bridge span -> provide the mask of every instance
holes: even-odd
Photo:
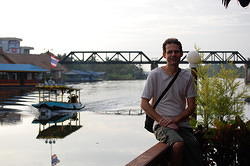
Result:
[[[164,58],[162,56],[158,58],[150,58],[145,54],[141,51],[72,51],[67,55],[59,62],[62,64],[156,64],[165,64],[166,62]],[[203,63],[210,63],[214,64],[219,63],[227,63],[229,62],[237,64],[250,64],[250,60],[248,60],[241,54],[237,51],[200,51],[198,52],[202,55]],[[189,51],[183,51],[184,55],[180,63],[183,64],[189,64],[186,60],[186,56],[188,52]]]
[[[158,58],[149,58],[146,54],[141,51],[71,51],[70,53],[61,59],[59,63],[64,64],[151,64],[151,69],[156,67],[160,64],[165,64],[166,60],[162,56]],[[199,51],[199,53],[202,57],[202,64],[224,64],[228,63],[239,64],[245,64],[245,79],[246,83],[250,83],[250,59],[247,59],[241,54],[237,51]],[[179,64],[188,64],[186,58],[188,51],[183,51],[183,56]]]

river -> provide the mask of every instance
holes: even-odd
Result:
[[[39,132],[39,124],[33,124],[32,122],[37,114],[37,110],[30,105],[38,102],[38,93],[35,91],[23,92],[13,92],[13,95],[9,90],[5,90],[11,97],[0,112],[0,148],[0,161],[1,165],[12,166],[22,165],[29,166],[43,166],[50,165],[50,155],[55,153],[60,161],[57,165],[70,166],[122,166],[130,161],[156,143],[154,136],[143,128],[145,115],[140,115],[140,109],[139,107],[140,97],[145,81],[143,80],[135,80],[133,81],[103,81],[101,82],[76,84],[73,86],[81,88],[81,102],[87,106],[79,114],[79,123],[82,127],[63,138],[54,140],[51,144],[44,139],[37,139]],[[250,118],[249,110],[250,106],[248,103],[245,108],[247,117]],[[4,97],[4,93],[2,89],[0,94]]]

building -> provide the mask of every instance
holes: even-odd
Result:
[[[64,76],[64,81],[67,82],[76,82],[74,83],[83,82],[89,82],[102,81],[105,75],[105,72],[101,72],[85,71],[76,70],[72,70],[63,74]]]
[[[22,77],[19,77],[20,73],[23,73],[20,75],[27,75],[27,77],[29,77],[35,73],[35,75],[39,75],[38,73],[44,73],[43,75],[43,79],[37,80],[38,82],[43,81],[43,82],[47,80],[52,79],[57,83],[61,83],[63,81],[62,78],[62,72],[66,71],[66,68],[64,67],[60,64],[57,62],[59,61],[54,54],[48,51],[48,52],[40,54],[30,54],[30,50],[34,49],[33,48],[33,47],[24,46],[20,46],[20,41],[21,43],[22,39],[13,37],[0,37],[0,65],[3,64],[10,64],[9,66],[13,65],[13,68],[19,69],[11,72],[1,71],[2,78],[4,81],[3,77],[10,78],[14,75],[14,77],[18,79],[20,81],[19,79],[27,79]],[[26,74],[21,70],[31,67],[27,65],[32,65],[37,67],[37,69],[40,68],[41,70],[36,72],[32,71],[26,71],[25,70]],[[23,68],[18,68],[23,65],[26,66]],[[33,77],[36,79],[39,77]],[[28,73],[32,73],[33,74],[28,74]],[[46,72],[44,71],[42,70],[46,70]],[[0,80],[1,82],[1,77]]]
[[[34,86],[40,82],[38,81],[42,81],[43,77],[42,75],[44,72],[48,72],[48,70],[46,69],[42,69],[41,67],[29,64],[0,64],[0,87],[27,87]]]
[[[19,65],[23,64],[29,65],[33,65],[40,68],[41,69],[45,69],[46,71],[47,72],[39,71],[44,73],[43,78],[43,80],[38,80],[43,82],[50,77],[55,81],[58,82],[56,83],[62,82],[62,72],[63,72],[67,69],[58,63],[55,67],[51,65],[51,59],[52,55],[54,58],[54,54],[48,52],[40,54],[16,54],[6,53],[2,51],[1,53],[0,51],[0,65],[3,64],[16,64],[16,67],[19,63]],[[21,72],[19,71],[15,71],[15,73]],[[4,71],[0,71],[1,72],[6,72]]]
[[[26,46],[20,46],[20,42],[23,40],[19,38],[9,37],[3,37],[1,38],[0,39],[0,50],[1,50],[6,53],[19,54],[30,54],[30,50],[32,50],[35,48]]]

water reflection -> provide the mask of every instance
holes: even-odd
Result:
[[[39,124],[39,129],[38,134],[35,139],[41,139],[46,141],[43,141],[47,144],[50,144],[50,159],[51,165],[55,165],[60,162],[60,161],[57,156],[53,150],[53,144],[56,144],[56,140],[59,139],[63,139],[67,136],[80,129],[82,126],[80,123],[80,113],[78,112],[71,112],[67,113],[63,112],[53,112],[55,113],[47,112],[41,112],[39,116],[32,121],[33,124]]]
[[[21,114],[17,112],[19,112],[19,110],[11,109],[6,109],[2,108],[1,110],[0,108],[0,124],[3,125],[12,125],[17,124],[21,122]]]
[[[35,89],[33,88],[10,88],[12,89],[8,88],[0,88],[0,101],[4,101],[10,99],[15,101],[15,100],[17,101],[22,98],[22,97],[27,95],[28,93],[33,91]]]
[[[38,116],[40,117],[34,119],[32,122],[34,124],[39,124],[39,130],[38,134],[36,138],[39,139],[46,139],[44,140],[51,139],[62,139],[67,136],[81,128],[82,126],[80,123],[80,114],[79,112],[69,113],[63,113],[57,112],[59,113],[54,113],[53,115],[49,115],[43,114]]]
[[[24,106],[29,106],[29,97],[35,99],[35,98],[36,97],[28,95],[35,89],[31,88],[11,88],[13,89],[5,88],[0,88],[0,124],[3,125],[16,125],[21,123],[22,121],[22,113],[23,109],[28,109],[23,107]]]
[[[29,99],[35,99],[36,96],[32,96],[29,94],[35,90],[32,88],[11,88],[13,89],[5,88],[0,88],[0,109],[1,111],[4,107],[13,106],[28,106],[29,104]]]

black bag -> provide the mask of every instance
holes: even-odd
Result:
[[[163,92],[162,93],[161,95],[157,100],[153,107],[155,109],[158,104],[162,98],[166,93],[171,86],[173,84],[181,70],[182,69],[178,69],[178,70],[174,77]],[[144,127],[146,130],[152,133],[154,132],[153,129],[154,119],[153,119],[149,116],[146,114],[146,117]]]
[[[146,116],[144,128],[150,132],[153,133],[153,126],[154,120],[146,114]]]

